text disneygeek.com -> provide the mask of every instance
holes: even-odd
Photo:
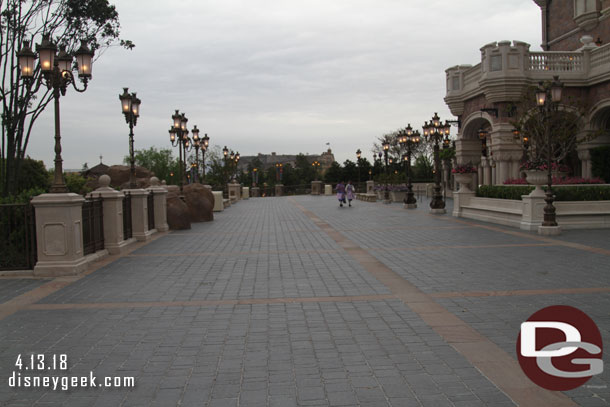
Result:
[[[115,377],[108,376],[98,379],[91,370],[88,376],[57,376],[53,375],[49,376],[30,375],[24,374],[20,371],[28,371],[41,373],[47,371],[52,371],[57,370],[65,372],[68,370],[67,355],[63,354],[57,355],[31,354],[23,357],[20,353],[16,358],[15,366],[18,371],[13,371],[8,380],[9,387],[16,388],[48,388],[54,390],[58,390],[65,391],[76,388],[95,388],[99,387],[112,388],[130,388],[135,387],[135,379],[133,376]]]

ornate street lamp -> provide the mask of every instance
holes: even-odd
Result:
[[[399,142],[402,147],[406,149],[405,161],[406,165],[407,181],[407,193],[404,200],[405,208],[413,209],[417,207],[417,203],[412,189],[411,168],[411,160],[413,149],[420,141],[420,135],[418,131],[414,132],[409,123],[406,128],[399,133]]]
[[[255,187],[258,183],[258,168],[253,168],[253,181],[252,186]]]
[[[76,86],[75,76],[72,70],[73,57],[67,53],[62,46],[56,56],[57,47],[52,41],[49,34],[43,34],[41,43],[37,45],[38,57],[42,76],[32,93],[36,93],[41,85],[43,77],[46,87],[52,91],[54,101],[55,139],[54,179],[50,189],[50,193],[67,193],[68,189],[63,178],[63,173],[61,151],[60,118],[60,106],[59,102],[60,96],[65,96],[68,85],[72,85],[77,92],[82,93],[87,89],[88,82],[91,78],[91,61],[94,54],[83,41],[80,47],[74,54],[78,71],[78,75],[83,85],[82,90]],[[29,41],[24,41],[23,47],[17,54],[21,77],[29,84],[33,80],[36,55],[31,49]]]
[[[121,102],[122,110],[126,121],[129,125],[129,143],[130,165],[130,171],[129,188],[133,189],[137,188],[134,149],[134,137],[133,128],[137,125],[137,120],[140,114],[140,108],[141,100],[137,97],[135,92],[130,94],[127,87],[125,87],[122,94],[118,95]]]
[[[431,212],[436,213],[445,213],[445,203],[442,196],[441,191],[440,152],[439,144],[443,139],[447,132],[447,128],[451,125],[447,123],[441,124],[440,118],[436,112],[429,123],[427,121],[423,127],[423,133],[427,142],[434,142],[434,157],[435,179],[434,193],[430,204]]]
[[[201,140],[200,149],[201,147],[202,155],[202,182],[205,181],[206,172],[205,161],[205,154],[209,146],[209,138],[207,134],[207,132]]]
[[[279,181],[281,184],[282,178],[283,168],[283,164],[281,163],[277,163],[275,164],[276,170],[276,181]]]
[[[384,192],[384,203],[390,204],[388,181],[389,176],[388,169],[389,169],[388,162],[388,153],[390,146],[390,145],[389,141],[385,140],[382,144],[385,163],[385,174],[386,176]]]
[[[312,162],[312,166],[314,169],[315,182],[316,181],[318,181],[318,170],[320,166],[321,165],[319,161],[315,160],[316,161]]]
[[[544,125],[546,144],[547,160],[547,187],[545,199],[546,204],[544,208],[544,216],[542,224],[543,227],[555,227],[558,225],[556,221],[556,210],[553,204],[554,198],[552,190],[552,137],[550,129],[551,125],[550,121],[553,113],[557,111],[561,101],[563,85],[558,76],[554,76],[553,81],[550,86],[546,86],[541,82],[536,93],[536,101],[544,120]]]
[[[186,150],[190,144],[190,140],[188,134],[187,124],[188,120],[184,113],[180,114],[179,110],[175,110],[175,114],[172,116],[173,124],[169,131],[171,146],[178,146],[179,152],[179,159],[180,173],[179,179],[180,195],[181,199],[184,199],[183,190],[184,179],[186,170],[185,166],[186,154]]]
[[[361,158],[361,151],[359,148],[356,152],[357,161],[358,173],[358,182],[359,184],[361,180],[360,177]]]

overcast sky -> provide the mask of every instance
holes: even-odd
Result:
[[[121,113],[118,96],[124,86],[136,92],[142,101],[140,118],[135,129],[135,148],[170,147],[168,131],[175,108],[187,114],[190,129],[194,124],[209,136],[211,145],[227,146],[244,156],[275,151],[279,154],[322,153],[330,145],[337,161],[355,160],[355,152],[359,147],[370,161],[374,138],[410,124],[417,129],[437,111],[442,119],[452,119],[443,99],[445,92],[445,69],[458,64],[476,64],[480,62],[480,47],[490,42],[504,40],[520,40],[531,44],[531,50],[540,51],[541,33],[540,10],[532,0],[177,0],[121,0],[114,2],[119,13],[123,38],[133,40],[136,46],[131,52],[117,47],[106,51],[93,66],[93,77],[88,91],[82,94],[70,90],[61,100],[61,119],[64,168],[77,170],[86,162],[90,167],[97,164],[101,154],[106,165],[119,164],[128,152],[128,127]],[[53,110],[50,106],[38,122],[28,149],[29,156],[43,160],[48,167],[53,166]]]

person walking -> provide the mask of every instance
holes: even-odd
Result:
[[[346,192],[347,199],[350,207],[352,206],[351,203],[352,200],[355,199],[355,187],[349,180],[345,188]]]
[[[336,188],[337,194],[337,198],[339,202],[339,206],[342,207],[343,207],[343,203],[345,202],[345,186],[342,180],[337,184]]]

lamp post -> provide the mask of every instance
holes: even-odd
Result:
[[[235,156],[234,157],[235,168],[234,173],[234,179],[237,183],[238,163],[239,165],[240,156],[239,152],[236,152]]]
[[[224,168],[224,172],[223,181],[224,185],[223,189],[224,189],[226,193],[225,198],[228,198],[228,188],[227,184],[228,180],[227,181],[228,167],[228,157],[229,151],[226,145],[223,149]]]
[[[175,110],[175,115],[172,114],[173,124],[169,131],[171,146],[178,146],[179,152],[179,161],[180,173],[179,178],[180,196],[183,200],[183,188],[185,172],[186,148],[189,144],[189,140],[187,126],[188,119],[186,117],[184,113],[180,114],[179,110]]]
[[[388,180],[389,176],[388,169],[388,152],[390,147],[390,143],[386,140],[385,140],[382,145],[383,149],[383,154],[385,162],[385,178],[384,199],[384,203],[389,204],[390,202],[389,192],[388,185]]]
[[[407,193],[404,202],[404,208],[413,209],[417,207],[417,203],[412,189],[411,168],[411,160],[413,147],[419,144],[420,140],[420,133],[416,131],[414,132],[409,123],[406,128],[399,133],[399,142],[402,147],[407,149],[405,158],[407,178]]]
[[[546,143],[547,179],[547,187],[545,199],[546,204],[544,208],[544,214],[542,227],[554,227],[558,226],[556,219],[556,211],[553,204],[554,198],[552,190],[552,157],[553,159],[552,137],[550,129],[551,124],[550,122],[552,113],[557,111],[562,97],[563,82],[561,83],[558,76],[554,76],[553,81],[549,86],[544,86],[541,82],[536,93],[536,101],[543,118]]]
[[[439,144],[442,140],[446,132],[446,127],[449,127],[449,123],[441,124],[440,119],[437,113],[435,113],[430,123],[426,122],[423,127],[423,133],[426,141],[434,143],[434,153],[435,183],[433,196],[430,203],[431,213],[445,213],[445,204],[441,192],[440,153]]]
[[[321,165],[319,161],[315,160],[316,161],[312,162],[312,166],[314,169],[314,173],[315,181],[318,181],[318,170],[320,166]]]
[[[137,97],[135,92],[130,94],[127,87],[125,87],[122,94],[118,95],[122,106],[122,111],[129,126],[130,133],[129,134],[130,173],[129,188],[133,189],[137,188],[135,163],[134,150],[134,138],[133,127],[137,125],[137,120],[140,114],[140,106],[141,100]]]
[[[209,145],[209,138],[207,134],[207,132],[201,140],[200,146],[202,153],[202,182],[205,181],[206,172],[205,161],[205,154]]]
[[[277,163],[275,164],[276,168],[276,182],[277,180],[280,184],[282,180],[283,164],[281,163]]]
[[[357,161],[358,173],[358,183],[362,182],[361,181],[360,176],[361,158],[361,151],[359,148],[356,152]]]
[[[252,186],[255,187],[258,183],[258,168],[253,168],[253,179]]]
[[[60,116],[60,106],[59,102],[60,96],[65,96],[68,85],[72,86],[77,92],[82,93],[87,89],[88,82],[91,77],[91,70],[93,53],[83,41],[80,47],[74,54],[78,71],[78,75],[83,85],[82,89],[77,87],[72,67],[73,57],[66,52],[62,46],[56,56],[57,47],[50,38],[50,34],[43,34],[41,43],[36,46],[42,75],[48,89],[52,91],[54,102],[55,140],[54,179],[50,189],[50,193],[67,193],[68,189],[63,178],[63,173],[61,151]],[[37,56],[31,49],[29,41],[24,41],[23,47],[17,54],[21,76],[27,84],[32,81],[34,74],[34,63]],[[37,92],[42,82],[42,78],[37,84],[32,93]]]
[[[196,154],[194,166],[196,170],[195,182],[201,183],[199,172],[199,149],[202,148],[202,141],[199,136],[200,131],[197,127],[197,125],[194,125],[191,131],[192,135],[192,144],[195,149]]]

